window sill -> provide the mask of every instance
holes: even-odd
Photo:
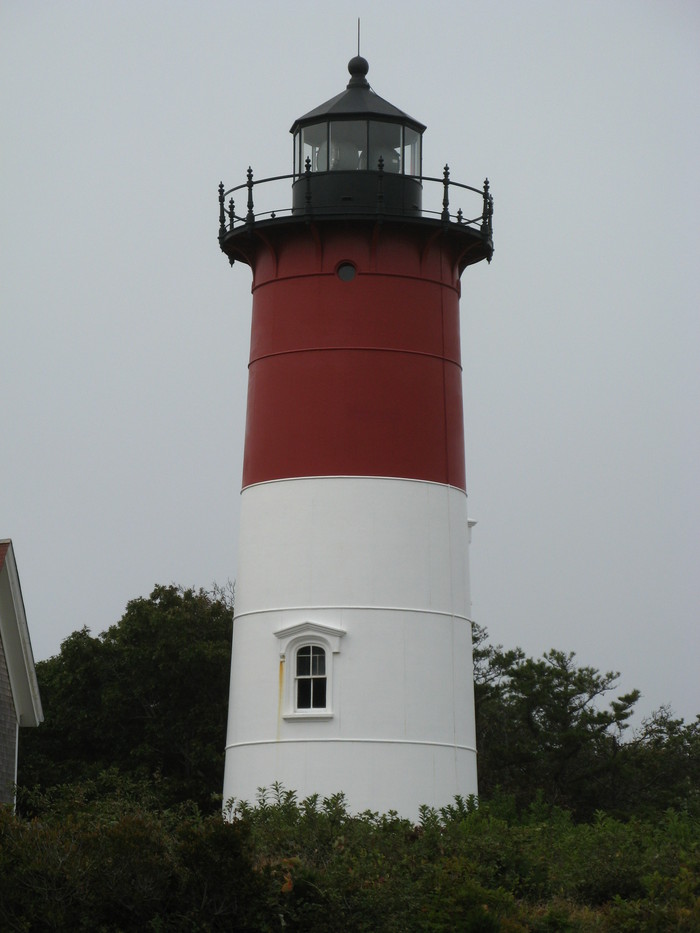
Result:
[[[333,713],[329,711],[318,710],[316,711],[299,711],[287,713],[283,715],[283,720],[328,720],[333,718]]]

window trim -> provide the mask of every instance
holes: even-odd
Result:
[[[328,651],[326,646],[313,642],[307,642],[297,647],[294,653],[295,660],[294,667],[294,703],[296,712],[326,712],[328,708]],[[308,652],[308,673],[299,673],[300,661],[303,652]],[[300,700],[300,694],[302,690],[302,684],[308,684],[308,705],[301,705]],[[322,671],[314,674],[314,661],[322,659]],[[321,698],[325,700],[323,704],[315,702]],[[317,696],[322,689],[322,697]]]
[[[333,678],[334,656],[340,652],[340,642],[346,631],[338,627],[307,621],[283,627],[274,633],[280,641],[279,652],[280,659],[284,664],[283,705],[283,719],[288,720],[327,720],[333,718]],[[321,647],[326,653],[326,708],[296,709],[296,656],[299,649],[308,646]]]

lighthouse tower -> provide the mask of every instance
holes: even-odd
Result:
[[[447,167],[440,179],[422,176],[423,125],[377,95],[367,83],[368,62],[359,56],[350,60],[348,88],[293,123],[293,174],[257,181],[250,169],[245,183],[226,192],[220,185],[220,246],[230,260],[249,264],[253,274],[253,308],[224,797],[255,802],[258,789],[278,781],[301,797],[344,791],[351,811],[392,809],[415,819],[422,803],[438,807],[477,790],[468,559],[469,522],[466,497],[459,317],[460,276],[467,266],[492,257],[490,191],[452,182]],[[278,210],[261,209],[265,196]]]

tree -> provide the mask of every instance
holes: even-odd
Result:
[[[222,786],[233,611],[230,594],[157,586],[149,598],[131,600],[121,621],[96,638],[85,628],[67,637],[57,656],[36,665],[46,719],[38,730],[20,730],[19,784],[42,789],[96,779],[112,769],[136,782],[147,782],[159,807],[194,799],[205,811],[218,808],[217,793]],[[575,654],[552,650],[538,659],[528,658],[520,648],[508,650],[488,644],[485,630],[475,627],[474,667],[480,798],[493,798],[497,791],[512,796],[520,809],[538,800],[570,809],[581,820],[601,809],[620,817],[658,813],[670,806],[700,812],[700,719],[688,725],[664,709],[657,711],[629,738],[625,732],[639,694],[636,690],[607,701],[619,675],[576,664]],[[24,795],[27,810],[31,813],[31,795]]]
[[[211,593],[158,585],[149,598],[130,601],[120,622],[95,638],[84,628],[64,640],[59,655],[36,665],[46,718],[39,730],[22,730],[19,784],[45,787],[92,778],[113,766],[125,774],[154,781],[163,804],[192,799],[205,809],[212,809],[212,795],[222,787],[232,624],[232,601],[221,591]]]
[[[487,632],[477,627],[475,635],[475,691],[480,792],[488,797],[497,788],[514,795],[519,804],[527,805],[540,793],[548,803],[572,809],[580,817],[587,817],[605,805],[618,776],[622,735],[640,694],[635,690],[614,699],[604,708],[599,700],[615,688],[619,674],[614,672],[601,673],[593,667],[575,665],[575,654],[551,650],[538,659],[527,658],[520,648],[508,651],[486,644]]]
[[[614,793],[609,803],[609,809],[640,816],[663,812],[670,808],[688,811],[700,816],[700,716],[688,723],[674,717],[669,707],[662,707],[644,720],[629,742],[625,743],[621,750],[623,766],[620,770],[620,780],[615,784]]]

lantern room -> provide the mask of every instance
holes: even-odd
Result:
[[[383,176],[382,194],[387,209],[411,214],[420,212],[422,200],[421,174],[423,125],[376,94],[371,88],[366,77],[369,67],[365,58],[356,55],[349,63],[350,80],[345,91],[296,120],[291,129],[294,139],[294,160],[293,207],[300,210],[310,196],[316,208],[323,207],[332,212],[357,211],[365,206],[375,208],[377,193],[377,175]]]

